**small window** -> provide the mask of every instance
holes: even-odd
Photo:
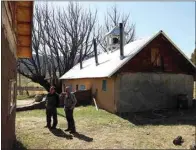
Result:
[[[64,83],[63,86],[63,91],[65,92],[66,87]]]
[[[107,87],[107,82],[108,81],[104,80],[102,82],[102,90],[105,91],[106,91]]]
[[[161,57],[160,52],[158,48],[152,48],[151,51],[151,61],[152,65],[156,67],[160,67],[161,65]]]
[[[73,85],[69,85],[70,91],[71,93],[73,91],[72,86]]]
[[[85,88],[86,90],[85,85],[80,85],[80,90],[85,90]]]
[[[76,91],[78,91],[78,83],[76,86]]]
[[[119,42],[118,38],[113,38],[113,44],[115,44],[119,43]]]
[[[16,81],[13,79],[12,79],[8,82],[10,82],[10,103],[9,110],[10,112],[9,113],[11,114],[13,110],[16,105]]]

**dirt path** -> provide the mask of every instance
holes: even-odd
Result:
[[[34,99],[26,99],[24,100],[17,100],[17,107],[26,106],[32,104],[34,101]]]

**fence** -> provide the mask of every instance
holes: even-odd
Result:
[[[21,87],[17,86],[17,93],[19,93],[19,95],[23,95],[25,91],[25,94],[30,95],[38,94],[43,93],[46,91],[43,87],[32,87],[34,86],[28,87]]]
[[[74,93],[74,94],[77,100],[77,102],[76,106],[80,106],[83,105],[83,106],[87,105],[91,105],[92,103],[92,95],[91,90],[83,90],[75,92]],[[60,101],[60,105],[63,106],[64,101],[63,103],[63,97]]]
[[[42,87],[17,87],[17,90],[26,91],[44,91],[46,90]]]
[[[81,90],[83,91],[78,91],[74,93],[78,102],[77,105],[88,105],[92,104],[92,95],[91,90]]]

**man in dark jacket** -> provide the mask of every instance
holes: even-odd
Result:
[[[53,86],[50,87],[50,92],[47,94],[46,99],[46,118],[47,124],[48,125],[44,126],[50,129],[55,129],[57,125],[58,122],[57,117],[57,111],[56,107],[57,108],[59,104],[59,96],[55,91],[55,87]],[[51,125],[51,117],[53,117],[53,124],[51,128]]]
[[[64,101],[64,109],[66,117],[68,124],[68,128],[64,131],[70,131],[71,135],[72,133],[76,133],[75,122],[73,116],[73,111],[77,102],[77,101],[74,94],[70,92],[70,88],[68,87],[66,87],[66,90],[64,94],[63,92],[61,96],[63,97]]]

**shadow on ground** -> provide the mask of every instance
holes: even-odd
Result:
[[[72,135],[69,135],[65,133],[62,129],[51,129],[50,132],[52,133],[56,136],[68,139],[71,140],[69,139],[73,139]]]
[[[131,113],[123,113],[117,115],[122,118],[127,120],[136,125],[176,125],[180,124],[189,125],[196,125],[196,108],[192,108],[190,109],[185,110],[169,109],[157,110],[145,112]]]
[[[78,140],[82,140],[88,142],[92,142],[93,140],[94,139],[80,133],[76,133],[75,132],[74,137],[80,139]]]
[[[13,146],[13,150],[27,150],[27,149],[20,141],[16,140],[15,144]]]
[[[66,134],[63,130],[59,128],[60,129],[51,129],[50,132],[54,134],[56,136],[68,139],[70,140],[74,138],[72,137],[79,138],[77,139],[82,140],[88,142],[92,142],[93,140],[93,138],[91,138],[83,134],[76,132],[77,133],[73,134],[73,136],[70,134]]]
[[[65,117],[65,115],[58,112],[57,111],[57,115],[63,117]]]

